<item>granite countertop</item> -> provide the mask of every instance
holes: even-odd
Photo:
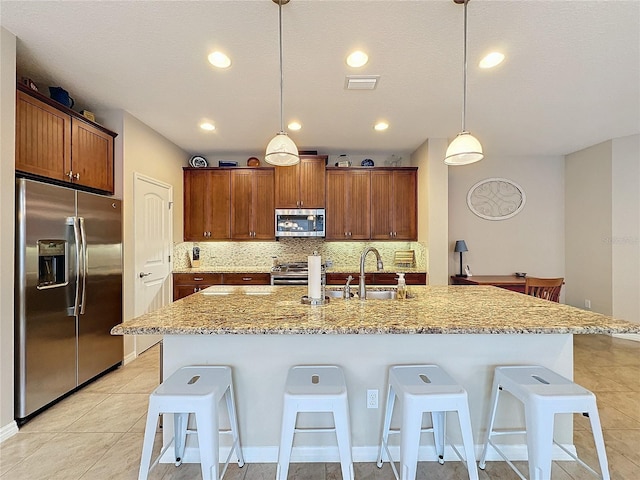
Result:
[[[410,286],[408,290],[411,297],[404,300],[352,300],[333,299],[324,306],[303,305],[299,299],[308,292],[306,287],[273,286],[213,286],[157,310],[116,326],[112,330],[112,334],[216,335],[225,334],[551,334],[640,333],[640,325],[612,318],[604,315],[490,286]]]

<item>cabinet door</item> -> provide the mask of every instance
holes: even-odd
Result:
[[[313,157],[302,157],[299,164],[299,207],[304,208],[325,208],[325,174],[326,156]]]
[[[16,104],[16,147],[15,170],[22,172],[29,173],[63,181],[69,181],[65,174],[71,170],[71,117],[64,113],[20,91],[17,91]]]
[[[242,239],[247,240],[251,239],[253,235],[252,222],[253,184],[253,172],[250,170],[238,170],[231,172],[231,235],[233,239]]]
[[[106,192],[113,193],[114,187],[113,156],[113,138],[108,134],[90,124],[72,117],[71,121],[72,129],[72,147],[71,151],[73,179],[73,183],[97,189]]]
[[[378,240],[386,240],[393,239],[394,235],[393,215],[394,209],[393,203],[394,199],[393,172],[389,171],[371,171],[371,239]]]
[[[208,240],[227,240],[231,238],[230,215],[231,190],[230,173],[228,170],[209,170],[207,207],[209,228],[208,229]]]
[[[283,166],[275,167],[275,208],[298,208],[300,199],[299,184],[299,178],[300,164],[292,166]]]
[[[395,170],[393,173],[393,193],[391,201],[393,222],[394,240],[417,240],[417,172],[414,170]]]
[[[326,175],[326,215],[325,232],[327,240],[344,240],[348,239],[347,215],[346,216],[348,179],[346,171],[331,170],[327,170]]]
[[[365,240],[370,238],[371,195],[371,179],[369,171],[362,171],[354,170],[349,173],[349,183],[347,208],[349,240]]]
[[[275,223],[274,200],[274,169],[257,169],[253,171],[252,208],[253,239],[262,240],[270,240],[275,239]]]
[[[202,170],[185,170],[183,174],[184,186],[184,241],[199,241],[208,240],[209,222],[210,213],[208,209],[209,172]]]

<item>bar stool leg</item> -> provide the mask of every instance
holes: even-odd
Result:
[[[533,405],[527,405],[525,409],[525,419],[527,434],[528,459],[530,480],[549,480],[551,476],[554,414],[542,411]]]
[[[409,405],[405,404],[403,407],[400,446],[400,460],[401,474],[400,476],[402,480],[415,480],[417,467],[418,452],[420,441],[421,422],[422,414],[418,418],[410,413],[415,410]]]
[[[234,397],[233,387],[231,384],[225,393],[225,396],[232,435],[239,467],[243,467],[245,463],[241,447],[240,448],[239,430],[236,413]]]
[[[463,442],[463,447],[465,452],[465,456],[469,478],[471,480],[478,480],[478,473],[475,459],[474,444],[470,416],[466,399],[465,400],[465,405],[459,405],[457,410]]]
[[[601,424],[595,400],[594,400],[592,408],[588,412],[593,436],[600,467],[601,475],[603,480],[610,480],[608,463],[602,431]]]
[[[500,390],[500,386],[496,378],[494,378],[492,389],[490,417],[489,422],[484,440],[484,446],[478,465],[480,469],[484,470],[486,466],[486,459],[488,451],[490,438],[492,433],[495,420]]]
[[[211,410],[199,410],[196,415],[196,419],[198,434],[198,438],[202,476],[203,480],[219,480],[219,422],[217,409],[215,407]]]
[[[145,431],[143,442],[143,446],[138,478],[140,480],[147,480],[149,471],[157,426],[159,413],[156,407],[150,402],[147,415]]]
[[[294,405],[290,405],[285,399],[285,404],[283,414],[280,445],[278,459],[277,473],[276,476],[277,480],[287,480],[290,459],[297,416],[297,412]]]
[[[382,433],[382,441],[381,441],[379,453],[377,461],[377,467],[381,468],[383,464],[383,454],[384,446],[388,444],[388,438],[393,410],[395,402],[395,393],[392,386],[389,384],[388,390],[388,394],[386,404],[385,416],[383,428]],[[392,460],[391,458],[387,459],[391,462]]]
[[[333,415],[340,458],[342,474],[343,480],[352,480],[354,479],[352,458],[350,437],[351,439],[348,407],[347,403],[345,398],[345,402],[335,406]]]
[[[444,464],[444,446],[445,442],[446,420],[446,412],[440,411],[438,412],[431,412],[432,421],[433,429],[434,441],[439,464]]]
[[[174,421],[174,450],[175,466],[180,466],[183,460],[186,444],[186,440],[189,417],[189,413],[173,413]]]

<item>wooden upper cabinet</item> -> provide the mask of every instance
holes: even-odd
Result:
[[[371,172],[371,239],[378,240],[417,240],[417,168],[401,168],[387,170],[375,170]]]
[[[70,181],[65,175],[71,168],[71,116],[18,90],[16,108],[16,150],[15,169],[22,172],[29,173],[62,181]]]
[[[116,134],[86,119],[76,112],[24,86],[19,83],[16,98],[16,171],[61,182],[72,184],[103,192],[114,193],[114,159],[113,140]]]
[[[184,168],[184,241],[230,240],[230,170]]]
[[[271,240],[275,238],[274,201],[274,168],[248,168],[231,170],[231,238],[239,240]]]
[[[327,156],[317,156],[301,156],[299,163],[294,166],[284,167],[275,167],[275,208],[325,208],[325,168]]]
[[[371,199],[371,178],[369,170],[362,170],[339,168],[329,168],[326,173],[327,180],[326,185],[326,240],[365,240],[370,238]]]
[[[113,154],[113,138],[109,135],[92,125],[79,119],[71,118],[72,131],[71,166],[73,182],[80,185],[104,191],[113,192],[114,188]]]

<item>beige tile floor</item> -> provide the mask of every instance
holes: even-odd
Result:
[[[0,444],[0,480],[30,480],[51,479],[70,480],[133,479],[137,477],[148,395],[158,383],[159,348],[155,347],[129,364],[107,375],[59,403],[25,425],[17,435]],[[575,380],[597,394],[612,479],[640,480],[640,343],[595,335],[575,336]],[[460,462],[451,461],[442,466],[434,462],[419,463],[417,480],[467,479],[466,471]],[[341,480],[339,464],[293,464],[288,479],[313,480]],[[587,418],[575,415],[574,436],[579,455],[593,465],[597,464]],[[243,469],[231,465],[225,480],[259,480],[275,478],[275,464],[248,464]],[[199,464],[188,464],[177,468],[172,465],[162,464],[152,471],[151,480],[201,479]],[[359,463],[354,466],[357,480],[386,480],[394,478],[387,463],[381,470],[372,463]],[[591,478],[576,462],[554,462],[553,480],[562,480]],[[485,471],[480,471],[480,479],[517,479],[516,475],[502,462],[489,462]],[[526,462],[519,462],[519,467],[526,471]]]

